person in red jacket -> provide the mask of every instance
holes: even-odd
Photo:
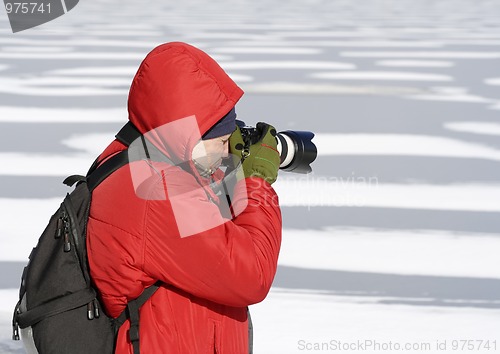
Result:
[[[141,146],[151,146],[165,157],[165,161],[157,161],[153,158],[136,159],[116,171],[96,188],[93,193],[87,232],[88,257],[92,276],[107,313],[114,318],[123,311],[128,301],[135,299],[148,287],[160,280],[161,286],[140,309],[140,348],[142,354],[161,353],[176,354],[201,353],[236,354],[250,352],[248,306],[261,301],[267,296],[276,272],[281,239],[282,222],[277,196],[271,184],[276,180],[279,162],[274,128],[260,122],[257,127],[261,135],[258,142],[245,148],[240,130],[235,123],[235,105],[244,93],[211,57],[193,46],[177,42],[163,44],[152,50],[142,62],[131,85],[128,101],[129,120],[144,136]],[[236,183],[230,192],[232,216],[222,212],[226,198],[215,187],[225,180],[219,167],[222,161],[231,157],[239,163]],[[119,329],[115,352],[121,354],[134,353],[128,335],[129,321]],[[103,161],[127,147],[115,139],[100,156],[98,161]]]

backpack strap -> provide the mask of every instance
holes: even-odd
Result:
[[[124,144],[127,147],[131,145],[133,141],[134,141],[138,138],[143,136],[142,135],[138,129],[134,126],[132,122],[128,121],[115,136],[117,140]]]
[[[115,136],[117,140],[124,144],[127,148],[112,156],[101,164],[100,165],[97,159],[90,168],[86,178],[89,190],[92,191],[103,181],[110,175],[121,167],[129,163],[129,159],[128,148],[136,139],[141,138],[148,159],[150,158],[148,149],[144,137],[136,127],[131,122],[127,122]],[[64,183],[72,183],[72,184],[81,180],[81,176],[71,176],[66,179]],[[166,159],[165,155],[163,158]]]
[[[62,183],[70,187],[71,187],[76,183],[81,182],[86,180],[86,178],[85,176],[77,175],[70,175],[72,176],[68,176]]]
[[[63,183],[71,188],[75,183],[86,182],[90,191],[92,191],[105,179],[116,170],[125,165],[129,162],[128,154],[128,150],[123,150],[113,156],[100,165],[97,164],[96,160],[87,174],[87,177],[80,175],[71,175],[64,179]]]
[[[92,171],[88,174],[86,179],[89,190],[92,191],[103,181],[110,175],[121,167],[126,165],[129,163],[128,150],[124,150],[114,155],[97,167]]]
[[[132,344],[133,348],[133,354],[140,354],[139,335],[139,310],[142,305],[157,291],[160,286],[161,282],[157,282],[144,290],[142,294],[137,298],[127,303],[127,307],[114,321],[114,325],[116,333],[123,323],[128,319],[130,320],[130,328],[128,332],[129,338]]]

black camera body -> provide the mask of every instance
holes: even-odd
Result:
[[[288,131],[278,132],[276,136],[277,142],[277,147],[280,154],[280,169],[285,171],[306,174],[312,171],[310,164],[317,158],[317,149],[315,145],[312,141],[314,133],[307,131]],[[244,122],[237,120],[236,122],[240,129],[245,144],[252,145],[259,141],[261,134],[257,128],[250,126],[246,126]]]

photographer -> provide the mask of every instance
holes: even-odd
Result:
[[[211,57],[200,50],[184,43],[168,43],[159,46],[149,53],[140,66],[131,85],[128,102],[129,120],[143,135],[142,145],[147,158],[134,160],[114,173],[94,190],[87,232],[88,255],[92,277],[108,314],[115,317],[123,311],[128,301],[135,299],[149,286],[160,280],[161,286],[140,309],[140,348],[142,354],[161,353],[175,354],[198,353],[236,354],[249,352],[249,321],[247,306],[261,301],[266,297],[275,275],[281,240],[281,216],[276,194],[271,185],[276,179],[280,160],[273,126],[261,123],[257,125],[258,141],[247,146],[235,121],[235,105],[244,93]],[[230,186],[232,218],[222,211],[226,196],[216,192],[213,187],[224,182],[224,174],[219,168],[224,159],[232,159],[239,165],[236,183]],[[119,330],[115,353],[133,352],[126,322]],[[100,163],[126,148],[119,140],[114,140],[99,157]],[[153,158],[153,150],[165,157],[162,162]]]

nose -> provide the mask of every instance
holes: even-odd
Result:
[[[225,141],[224,143],[223,150],[222,158],[227,158],[229,155],[229,141]]]

